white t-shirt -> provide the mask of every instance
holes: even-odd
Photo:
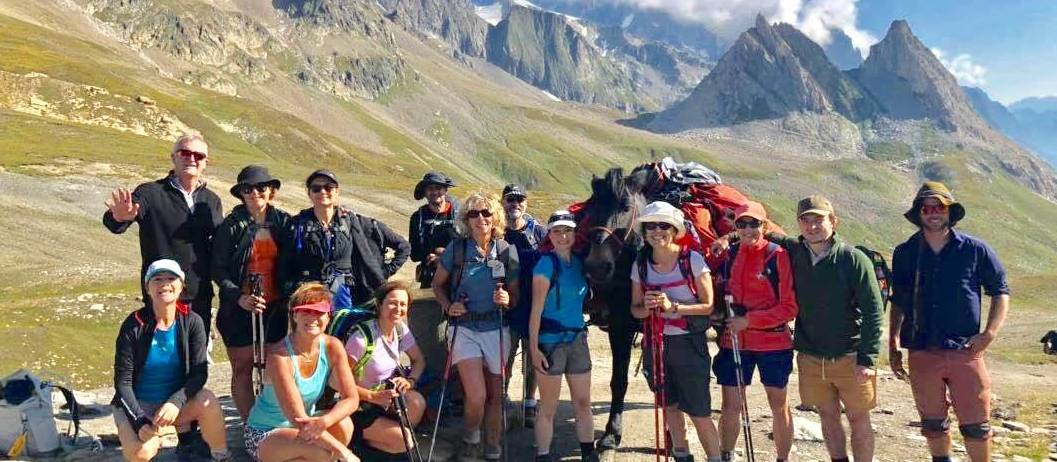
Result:
[[[670,271],[662,273],[656,271],[651,263],[647,268],[646,276],[648,285],[665,285],[677,282],[686,282],[677,262]],[[673,303],[688,304],[695,304],[699,302],[685,283],[677,286],[663,288],[662,290]],[[689,257],[692,273],[695,281],[701,274],[711,272],[702,255],[694,251],[689,251]],[[665,322],[663,334],[668,335],[679,335],[689,333],[684,329]],[[641,284],[638,262],[633,262],[630,278],[634,284]],[[674,313],[662,313],[661,318],[672,320],[681,319],[682,315]]]
[[[363,378],[357,378],[359,385],[368,388],[372,388],[387,379],[393,376],[396,369],[400,364],[400,354],[404,353],[416,345],[415,340],[406,324],[402,322],[396,324],[395,329],[399,343],[387,342],[380,334],[377,320],[371,320],[368,324],[374,340],[374,349],[371,357],[363,369]],[[346,350],[350,358],[350,366],[354,368],[358,360],[364,353],[366,349],[366,339],[361,330],[356,330],[349,338],[346,344]]]

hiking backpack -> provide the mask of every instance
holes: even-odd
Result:
[[[768,280],[776,299],[780,299],[780,285],[778,265],[776,256],[780,246],[773,242],[768,242],[766,249],[765,262],[763,270],[763,274]],[[733,265],[741,244],[735,243],[730,246],[727,252],[727,255],[720,267],[719,272],[722,278],[723,289],[724,294],[729,294],[729,285]]]
[[[699,293],[697,282],[694,277],[690,256],[691,249],[683,246],[677,258],[677,266],[682,277],[680,281],[659,285],[652,285],[647,283],[648,268],[651,256],[644,246],[644,250],[639,252],[636,262],[640,284],[645,292],[648,287],[653,287],[657,290],[685,285],[696,301]],[[693,333],[702,332],[708,329],[710,322],[708,315],[683,315],[682,319],[687,321],[687,331]]]
[[[357,307],[340,309],[333,312],[325,334],[336,337],[344,346],[355,332],[362,332],[366,342],[364,352],[355,364],[351,364],[355,380],[360,380],[364,369],[373,355],[376,344],[374,337],[369,325],[369,321],[376,319],[376,313],[369,307]],[[317,403],[317,409],[331,409],[336,402],[337,391],[329,385],[329,376],[322,395]]]
[[[882,298],[882,307],[885,312],[892,295],[891,284],[892,272],[888,263],[884,256],[878,252],[861,245],[854,247],[866,255],[872,263]]]

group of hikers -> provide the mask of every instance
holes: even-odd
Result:
[[[462,398],[462,428],[455,455],[463,460],[530,459],[504,449],[510,368],[519,349],[524,361],[523,419],[535,433],[535,461],[553,460],[550,451],[563,376],[569,387],[581,460],[598,460],[597,450],[618,447],[620,435],[595,441],[591,403],[591,355],[583,308],[592,293],[581,242],[588,236],[576,214],[558,209],[541,223],[527,213],[528,195],[522,185],[507,185],[500,196],[476,191],[459,203],[448,192],[456,182],[439,172],[428,172],[414,188],[414,199],[427,201],[410,217],[409,242],[381,222],[339,205],[339,180],[332,171],[316,170],[304,183],[312,205],[292,217],[272,204],[282,183],[261,166],[243,167],[229,192],[241,202],[224,217],[220,199],[202,180],[211,155],[202,134],[191,132],[178,137],[170,154],[173,169],[163,179],[113,191],[102,222],[111,232],[122,233],[138,222],[144,307],[130,314],[122,324],[116,341],[113,407],[125,458],[148,461],[159,452],[161,427],[176,426],[180,457],[218,461],[230,459],[220,404],[207,383],[214,283],[220,291],[216,325],[232,365],[231,396],[243,424],[246,453],[262,462],[301,460],[425,460],[412,435],[428,409],[420,386],[427,364],[407,322],[414,291],[410,283],[391,278],[409,257],[418,263],[414,277],[419,289],[430,289],[445,316],[447,353],[438,405],[444,407],[449,376],[456,371]],[[649,203],[635,216],[632,230],[644,239],[630,270],[631,314],[642,322],[643,369],[655,398],[656,453],[691,462],[685,415],[690,418],[708,461],[733,461],[740,433],[748,447],[741,457],[755,461],[745,390],[757,370],[770,407],[775,459],[789,460],[794,438],[787,389],[795,358],[801,402],[818,410],[827,451],[833,461],[849,461],[849,442],[840,415],[848,416],[851,454],[856,461],[874,460],[874,436],[869,412],[876,407],[878,358],[890,282],[889,362],[896,377],[909,381],[933,462],[951,460],[949,407],[953,406],[970,460],[990,461],[990,379],[982,355],[1002,327],[1009,301],[1005,270],[989,245],[954,228],[966,212],[943,183],[925,182],[904,216],[920,229],[894,250],[890,281],[879,281],[873,259],[837,235],[839,220],[830,200],[816,194],[799,201],[796,212],[799,237],[786,236],[758,202],[749,202],[733,214],[734,232],[720,236],[706,248],[683,245],[690,226],[681,209],[663,201]],[[346,337],[330,335],[356,309],[371,311]],[[721,412],[717,429],[709,387],[714,374],[721,389]],[[708,328],[717,328],[719,352],[713,357],[706,342]],[[981,330],[983,293],[992,300],[985,328]],[[433,437],[443,412],[435,409]]]

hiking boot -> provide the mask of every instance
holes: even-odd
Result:
[[[675,462],[694,462],[694,457],[690,454],[686,454],[688,455],[678,456],[674,456],[674,458]]]
[[[537,406],[534,405],[530,406],[526,405],[524,408],[524,426],[529,429],[533,429],[535,425],[538,412],[537,410]]]
[[[456,456],[454,460],[461,462],[477,462],[481,457],[482,450],[481,443],[471,443],[464,441],[462,441],[460,446],[456,452],[455,451]]]
[[[484,443],[483,457],[485,461],[497,461],[501,459],[502,453],[502,448],[500,444],[492,445],[494,444]]]
[[[581,453],[581,462],[599,462],[599,458],[598,454],[592,451],[588,453]]]
[[[535,462],[552,462],[553,460],[550,454],[540,454],[542,455],[537,455],[535,459]]]
[[[189,431],[178,435],[178,442],[176,448],[176,454],[178,462],[194,462],[213,459],[208,445],[203,441],[200,431]]]
[[[724,451],[722,452],[721,453],[721,462],[734,462],[736,459],[735,453],[732,451]]]

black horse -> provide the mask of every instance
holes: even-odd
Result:
[[[577,218],[578,223],[587,228],[588,253],[584,261],[585,270],[594,296],[588,303],[593,323],[608,327],[608,336],[613,358],[613,368],[610,385],[611,391],[610,414],[603,437],[599,442],[599,449],[615,449],[621,441],[621,420],[627,388],[631,354],[635,335],[641,328],[641,323],[630,314],[631,292],[630,270],[643,241],[633,222],[646,203],[641,193],[649,181],[647,172],[637,172],[626,179],[621,168],[612,168],[602,178],[594,177],[591,183],[592,195],[585,203]]]

